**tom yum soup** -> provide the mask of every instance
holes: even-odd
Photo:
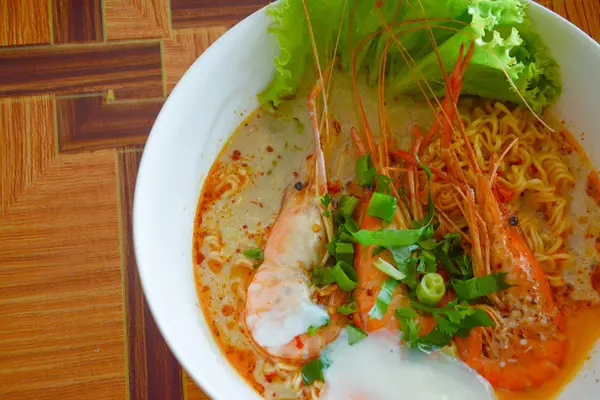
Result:
[[[201,306],[226,359],[266,399],[382,400],[404,398],[433,399],[552,399],[573,379],[600,335],[600,268],[595,267],[599,233],[598,179],[584,152],[568,132],[552,119],[547,110],[561,94],[560,69],[528,20],[528,2],[515,0],[359,0],[284,0],[269,8],[274,21],[269,33],[276,36],[281,49],[272,83],[259,95],[260,105],[226,142],[206,179],[198,207],[194,234],[195,273]]]

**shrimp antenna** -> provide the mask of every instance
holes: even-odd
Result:
[[[321,135],[320,126],[318,119],[316,105],[316,93],[320,91],[323,96],[323,107],[326,113],[327,107],[327,101],[325,93],[322,89],[324,84],[324,78],[320,63],[319,57],[311,21],[308,5],[306,0],[302,0],[312,51],[316,69],[318,75],[317,84],[310,93],[308,103],[309,113],[311,120],[315,142],[316,172],[316,192],[319,197],[327,192],[327,182],[324,155],[321,146]],[[326,123],[326,133],[328,136],[329,125]]]

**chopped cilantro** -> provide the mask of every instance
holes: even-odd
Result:
[[[479,277],[477,277],[466,280],[452,279],[452,285],[455,293],[460,300],[473,300],[512,287],[512,285],[508,284],[505,280],[507,274],[503,272],[501,273],[495,273]]]

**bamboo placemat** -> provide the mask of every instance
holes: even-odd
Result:
[[[0,293],[0,399],[95,399],[206,399],[170,353],[152,319],[139,284],[132,246],[131,213],[134,185],[144,142],[165,98],[191,63],[216,39],[237,22],[269,1],[265,0],[0,0]],[[545,0],[540,1],[575,23],[598,40],[600,36],[600,0]]]

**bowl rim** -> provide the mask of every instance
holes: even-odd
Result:
[[[152,183],[138,184],[142,182],[152,182],[151,176],[144,172],[148,169],[147,165],[152,162],[146,148],[153,147],[158,135],[164,135],[156,129],[158,121],[167,118],[178,94],[183,86],[192,78],[191,71],[199,68],[207,59],[211,58],[225,38],[245,29],[253,24],[259,14],[265,13],[267,8],[278,3],[278,0],[260,8],[242,20],[214,41],[191,65],[177,83],[162,107],[154,123],[146,142],[137,173],[137,177],[133,195],[132,230],[133,246],[138,274],[146,303],[164,340],[180,365],[187,371],[191,371],[191,360],[186,356],[184,348],[178,345],[177,339],[167,334],[165,327],[168,321],[155,311],[160,299],[155,293],[148,290],[148,281],[152,279],[148,268],[144,268],[141,255],[142,251],[140,243],[144,241],[139,225],[136,221],[141,217],[140,205],[142,196],[140,187],[144,187]],[[554,23],[559,22],[566,23],[570,30],[577,33],[578,40],[584,41],[593,46],[600,55],[600,44],[578,26],[554,11],[532,0],[528,0],[529,6],[534,8],[548,18],[553,18]],[[199,387],[211,398],[222,400],[216,395],[220,392],[218,382],[211,382],[205,375],[189,372],[188,374]],[[203,185],[206,177],[202,177],[199,184]],[[222,357],[225,357],[219,345],[218,347]],[[197,200],[193,207],[197,209]],[[205,318],[204,314],[201,310],[202,318]],[[214,337],[207,338],[214,341]]]

